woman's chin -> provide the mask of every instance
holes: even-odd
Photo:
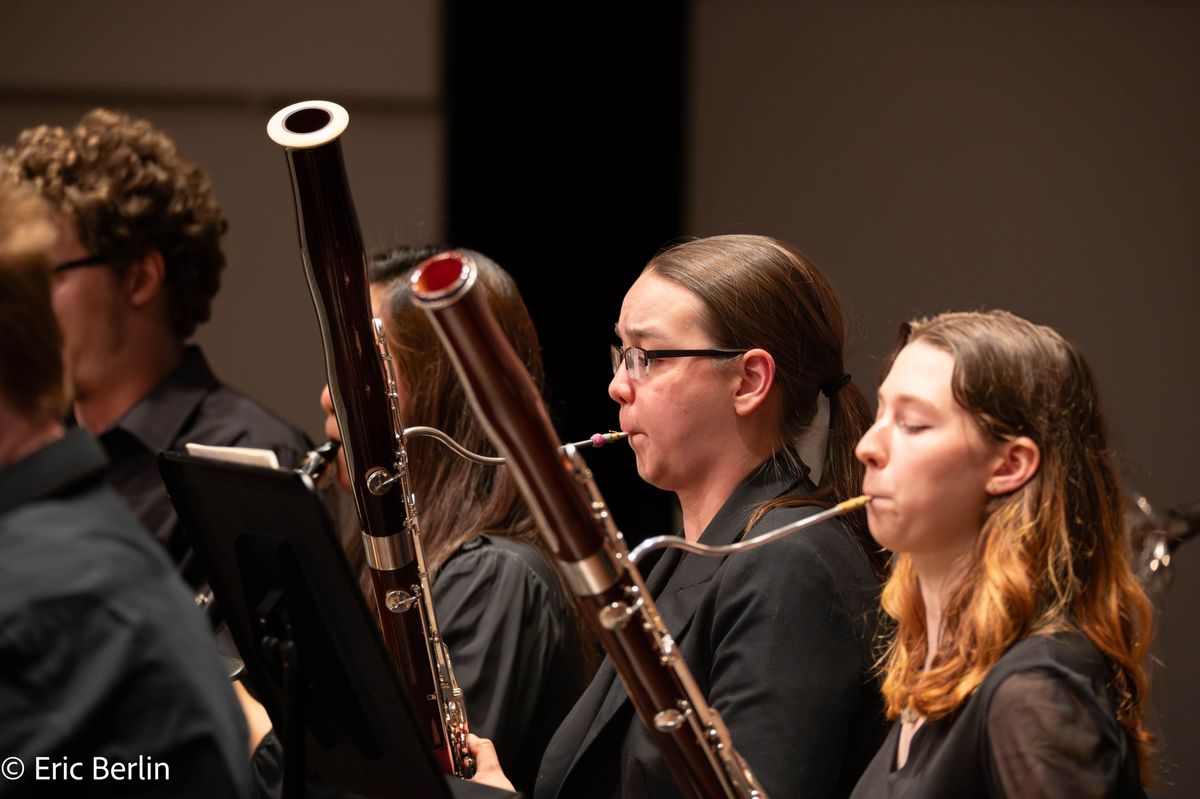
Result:
[[[673,490],[665,484],[666,476],[649,458],[645,458],[639,455],[637,458],[637,468],[639,476],[642,480],[650,485],[663,490]]]
[[[868,528],[873,539],[882,547],[895,553],[899,538],[893,518],[888,518],[889,514],[882,514],[873,509],[872,505],[868,505]]]

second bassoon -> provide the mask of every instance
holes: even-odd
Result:
[[[762,788],[736,749],[720,716],[709,705],[661,619],[586,467],[572,445],[561,448],[539,394],[480,292],[473,290],[478,269],[469,253],[448,252],[422,263],[412,275],[411,289],[417,302],[428,310],[480,418],[514,474],[556,566],[579,599],[583,613],[617,671],[635,707],[664,756],[683,795],[697,799],[716,797],[764,797]]]

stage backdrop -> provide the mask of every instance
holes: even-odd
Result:
[[[465,2],[353,0],[333,6],[311,0],[195,4],[6,0],[0,19],[0,141],[39,122],[72,123],[88,108],[101,104],[150,117],[210,174],[230,220],[229,263],[212,319],[198,335],[219,375],[320,438],[322,415],[315,401],[324,377],[315,320],[300,266],[286,165],[264,128],[273,111],[297,99],[332,99],[350,109],[345,157],[368,247],[443,240],[490,249],[526,290],[548,352],[553,407],[564,437],[578,437],[615,423],[615,406],[604,399],[607,340],[623,291],[655,248],[677,236],[749,231],[776,235],[798,245],[828,273],[852,314],[851,372],[870,396],[899,322],[915,314],[962,308],[1006,307],[1057,327],[1080,344],[1101,382],[1125,479],[1161,509],[1200,498],[1193,455],[1200,444],[1194,310],[1200,294],[1200,6],[1179,2],[740,2],[717,0],[511,13]],[[1175,584],[1161,600],[1154,698],[1165,743],[1159,797],[1190,797],[1200,780],[1200,650],[1187,615],[1200,605],[1200,542],[1179,551]],[[608,493],[618,522],[637,535],[670,524],[663,496],[618,487]]]
[[[828,273],[855,320],[849,370],[872,398],[899,323],[912,316],[954,309],[1007,308],[1057,328],[1081,346],[1100,383],[1125,478],[1158,508],[1200,499],[1196,307],[1200,294],[1200,7],[1193,3],[824,3],[754,2],[754,14],[734,0],[702,0],[693,7],[688,233],[752,232],[773,234],[799,246]],[[1174,585],[1161,602],[1154,698],[1165,740],[1164,770],[1156,797],[1191,797],[1200,785],[1200,645],[1193,616],[1200,605],[1200,542],[1179,551]]]
[[[208,172],[230,224],[226,245],[228,262],[210,320],[196,335],[217,375],[321,439],[324,414],[317,403],[325,373],[316,319],[301,265],[288,170],[282,150],[266,137],[266,123],[276,110],[299,100],[326,99],[345,105],[351,117],[342,148],[367,247],[440,239],[443,227],[443,133],[440,86],[440,4],[434,0],[353,0],[335,7],[317,0],[184,4],[134,0],[94,4],[64,0],[6,0],[0,13],[0,141],[11,142],[21,129],[41,123],[71,125],[88,109],[100,105],[148,117],[176,141],[182,152]]]

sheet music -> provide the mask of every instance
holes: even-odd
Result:
[[[269,467],[275,469],[280,469],[278,459],[274,451],[266,449],[204,445],[190,442],[185,445],[189,455],[236,463]]]

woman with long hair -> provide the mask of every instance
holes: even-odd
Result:
[[[706,544],[723,545],[773,529],[858,494],[862,469],[853,456],[854,445],[870,422],[865,398],[843,370],[843,318],[830,284],[817,268],[793,247],[769,237],[742,235],[693,240],[665,250],[652,259],[625,296],[616,329],[610,396],[619,404],[621,429],[628,433],[642,479],[677,494],[686,538]],[[877,686],[871,675],[879,583],[872,561],[876,552],[861,517],[823,523],[759,549],[717,559],[668,549],[646,575],[646,584],[681,654],[763,788],[771,796],[846,796],[883,738],[884,724]],[[606,661],[556,734],[542,761],[534,797],[668,797],[680,794],[650,732],[637,715],[610,661]]]
[[[439,626],[465,699],[472,729],[495,740],[500,759],[519,788],[531,789],[541,753],[553,732],[586,685],[590,661],[570,599],[543,555],[531,515],[507,467],[467,461],[433,438],[410,436],[407,440],[411,488],[416,500],[422,542]],[[473,452],[494,456],[494,447],[474,413],[448,355],[424,312],[413,305],[406,283],[414,267],[440,250],[401,248],[374,258],[369,266],[373,311],[383,321],[396,373],[404,425],[436,427]],[[487,258],[473,252],[479,283],[502,329],[540,389],[543,381],[540,347],[533,323],[511,276]],[[347,538],[351,562],[360,564],[363,588],[370,584],[358,534]],[[326,434],[341,439],[326,388],[321,401],[327,412]]]
[[[873,497],[867,512],[872,536],[896,556],[882,596],[883,608],[897,626],[882,665],[888,718],[899,719],[855,790],[854,797],[1140,796],[1150,737],[1143,720],[1147,678],[1141,664],[1152,628],[1149,602],[1130,569],[1121,498],[1094,380],[1079,350],[1054,330],[1000,310],[986,313],[950,313],[906,324],[880,390],[877,420],[857,447],[866,468],[863,491]]]

